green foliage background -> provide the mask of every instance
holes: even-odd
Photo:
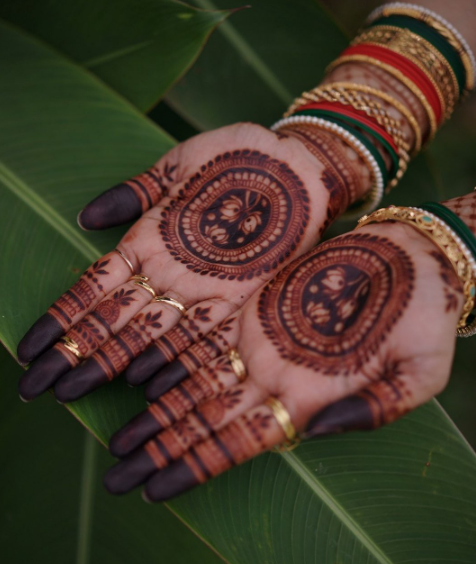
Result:
[[[78,209],[95,194],[150,164],[174,142],[201,130],[240,120],[255,120],[269,126],[295,94],[316,83],[324,67],[346,44],[345,32],[353,34],[375,2],[326,1],[338,24],[313,0],[255,0],[253,7],[235,13],[213,33],[197,63],[181,78],[214,27],[228,14],[196,11],[176,2],[157,0],[85,1],[78,4],[6,0],[0,7],[0,47],[1,76],[9,78],[0,90],[0,114],[4,130],[0,133],[1,261],[0,335],[10,352],[27,326],[100,250],[111,248],[122,230],[83,236],[73,224]],[[433,402],[398,423],[378,432],[314,441],[300,448],[297,455],[267,455],[174,502],[170,507],[227,560],[234,563],[277,562],[330,562],[473,562],[476,515],[474,503],[476,461],[473,453]],[[99,481],[111,458],[66,412],[47,396],[26,406],[17,401],[15,386],[21,369],[2,350],[0,358],[2,384],[0,430],[2,497],[0,501],[0,550],[10,564],[28,561],[61,563],[218,562],[219,558],[164,507],[146,507],[135,494],[119,499],[106,495]],[[470,191],[475,181],[475,101],[468,101],[443,130],[429,151],[417,159],[391,203],[416,204],[424,199],[444,199]],[[476,357],[471,340],[459,341],[451,382],[439,399],[468,439],[476,445],[476,414],[472,406],[476,385],[473,373]],[[70,407],[102,440],[143,405],[141,392],[132,393],[119,382]],[[41,46],[32,62],[28,34],[64,54],[56,59]],[[231,8],[230,0],[195,0],[198,8]],[[40,227],[44,219],[63,222],[63,237]],[[354,227],[340,223],[330,235]],[[139,115],[150,108],[149,116],[160,129]],[[21,41],[15,26],[27,32]],[[17,261],[18,253],[26,254],[28,261]],[[22,280],[12,276],[12,264]],[[42,210],[40,219],[30,209]],[[152,106],[165,93],[165,101]]]

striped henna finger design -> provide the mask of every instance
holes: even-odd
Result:
[[[135,453],[124,459],[109,471],[104,479],[107,489],[113,493],[123,493],[135,487],[146,480],[151,471],[164,468],[180,457],[196,444],[209,438],[216,431],[226,426],[232,421],[258,403],[263,400],[263,392],[248,384],[242,384],[231,388],[219,394],[214,398],[204,403],[168,428],[146,443],[141,450],[146,452],[155,467],[145,462],[144,456]],[[138,458],[142,461],[142,471],[137,466]],[[131,467],[136,470],[131,473]]]
[[[78,217],[78,223],[84,230],[98,230],[113,227],[137,219],[143,213],[158,203],[161,198],[167,194],[170,186],[176,182],[175,176],[177,165],[160,162],[141,174],[104,192],[88,204],[80,213]]]
[[[120,284],[125,282],[131,274],[130,270],[122,258],[114,251],[104,256],[89,267],[75,284],[67,291],[48,309],[46,313],[37,320],[19,343],[17,352],[20,363],[25,364],[30,362],[51,346],[98,303],[105,295],[113,290]]]
[[[204,401],[211,399],[219,393],[238,383],[236,376],[231,367],[228,356],[223,356],[196,371],[188,378],[173,388],[159,399],[151,404],[148,409],[135,417],[112,437],[109,446],[111,454],[118,458],[125,457],[155,435],[180,419]]]
[[[156,374],[148,384],[145,390],[145,394],[147,402],[152,402],[157,400],[161,396],[186,378],[190,376],[199,368],[206,365],[214,359],[222,355],[235,346],[239,335],[238,317],[233,316],[226,319],[200,341],[196,343],[186,350],[175,360],[166,366]]]

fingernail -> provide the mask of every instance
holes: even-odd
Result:
[[[168,500],[190,489],[199,484],[197,479],[189,467],[183,459],[180,459],[169,466],[155,474],[147,483],[144,489],[147,499],[153,502],[159,502]]]
[[[71,370],[71,364],[61,352],[55,349],[51,349],[45,353],[31,365],[29,369],[23,374],[18,383],[18,390],[23,401],[30,401],[46,391],[64,374]]]
[[[122,428],[113,435],[109,444],[109,449],[112,455],[117,458],[123,458],[127,456],[141,445],[161,431],[162,427],[149,411],[146,410],[135,417]]]
[[[135,386],[141,385],[151,378],[154,374],[165,366],[168,362],[164,354],[155,346],[151,346],[135,359],[131,363],[125,372],[125,376],[126,380],[130,385]]]
[[[309,438],[314,436],[340,433],[352,430],[366,430],[374,428],[374,418],[368,404],[365,399],[358,395],[353,395],[327,406],[311,419],[303,435],[304,438]]]
[[[175,360],[160,371],[158,372],[147,386],[145,390],[145,397],[147,401],[152,402],[156,400],[165,393],[188,377],[190,375],[188,370],[179,360]]]
[[[141,496],[144,502],[149,503],[147,504],[152,504],[152,502],[148,497],[144,489],[141,493]]]
[[[133,189],[126,184],[120,184],[108,190],[100,195],[88,204],[78,215],[78,225],[85,230],[99,230],[114,227],[136,219],[141,215],[142,211],[140,202]]]
[[[120,495],[125,494],[146,481],[151,474],[157,470],[157,469],[150,457],[145,451],[142,450],[135,453],[128,458],[121,461],[106,472],[103,481],[105,487],[109,493]]]
[[[64,334],[64,330],[55,318],[48,313],[45,313],[34,323],[21,340],[17,348],[17,354],[20,364],[25,365],[29,363],[51,346]]]
[[[83,364],[72,370],[62,377],[58,381],[54,387],[54,392],[57,399],[63,403],[68,403],[77,400],[101,386],[109,382],[109,380],[100,365],[94,359],[90,359]]]

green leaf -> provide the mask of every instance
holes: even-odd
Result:
[[[326,66],[346,45],[347,40],[344,34],[315,0],[257,0],[252,6],[233,15],[232,20],[221,25],[210,39],[199,60],[167,96],[168,103],[181,115],[199,129],[208,129],[243,120],[256,122],[268,126],[279,118],[292,99],[304,90],[315,86]],[[195,0],[195,4],[205,9],[210,10],[229,6],[229,0]]]
[[[213,29],[228,16],[229,11],[206,12],[173,0],[83,0],[79,2],[23,0],[5,0],[0,5],[0,17],[27,31],[91,71],[144,111],[154,105],[170,87],[192,65]]]
[[[102,474],[112,461],[106,450],[65,411],[47,396],[29,405],[11,399],[16,396],[16,381],[22,370],[1,346],[0,359],[2,393],[0,397],[0,437],[2,496],[0,516],[0,543],[2,547],[2,560],[11,564],[22,564],[33,561],[54,564],[128,564],[135,562],[154,564],[160,561],[170,564],[217,564],[221,561],[163,506],[153,507],[144,503],[138,495],[116,498],[107,494],[102,485]]]
[[[476,539],[476,457],[434,401],[398,423],[374,433],[346,435],[308,442],[289,455],[265,455],[174,501],[170,506],[232,564],[307,562],[338,564],[432,562],[473,562]],[[75,215],[82,205],[104,188],[146,167],[172,144],[172,140],[92,76],[18,30],[4,24],[0,28],[0,50],[9,55],[0,59],[0,119],[3,127],[0,142],[0,188],[3,202],[0,212],[0,245],[4,267],[0,273],[0,336],[12,352],[24,331],[55,297],[75,280],[80,271],[101,252],[113,247],[119,233],[83,234],[75,225]],[[69,407],[78,418],[103,441],[144,405],[141,392],[127,389],[121,379]],[[153,538],[148,528],[141,541]],[[83,515],[89,506],[85,501]]]

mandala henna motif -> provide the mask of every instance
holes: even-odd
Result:
[[[411,260],[405,252],[386,238],[362,234],[351,234],[326,243],[284,270],[263,289],[259,302],[259,317],[265,333],[276,347],[282,357],[325,374],[349,374],[357,372],[377,349],[405,309],[413,290],[414,270]]]
[[[277,268],[292,252],[302,238],[309,220],[309,197],[301,180],[286,164],[256,151],[238,150],[217,157],[201,168],[201,172],[192,177],[178,197],[164,212],[158,228],[171,255],[195,272],[204,275],[217,276],[221,279],[240,280],[248,279]]]

